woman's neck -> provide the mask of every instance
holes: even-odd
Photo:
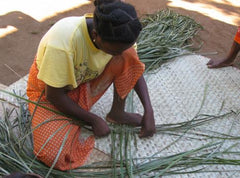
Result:
[[[96,44],[95,45],[93,37],[92,32],[94,28],[93,27],[93,19],[91,18],[86,18],[87,27],[89,35],[91,39],[91,40],[95,46],[97,48],[98,48]]]

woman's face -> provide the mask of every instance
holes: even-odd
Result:
[[[101,39],[101,38],[97,33],[95,30],[96,29],[93,29],[92,34],[93,40],[94,38],[94,43],[96,46],[98,48],[106,53],[107,53],[114,56],[119,55],[123,54],[122,53],[122,52],[131,47],[135,44],[136,41],[132,42],[134,43],[127,44],[129,43],[113,42],[107,42]]]
[[[132,46],[136,42],[134,42],[130,44],[123,43],[117,42],[107,42],[103,40],[98,36],[96,39],[95,43],[100,50],[104,51],[104,52],[114,56],[119,55],[121,55],[123,51],[124,51]]]
[[[107,53],[114,56],[119,55],[121,55],[123,51],[124,51],[132,46],[136,42],[129,44],[124,43],[112,42],[106,42],[101,40],[100,42],[96,40],[95,44],[96,43],[98,47],[98,48],[105,52],[106,53]]]

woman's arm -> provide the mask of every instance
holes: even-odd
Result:
[[[108,126],[105,121],[96,115],[87,111],[83,109],[76,103],[67,95],[68,89],[67,91],[66,87],[62,88],[56,88],[46,85],[45,89],[45,93],[48,101],[49,101],[59,110],[65,114],[81,120],[92,126],[94,135],[99,136],[99,137],[108,135],[110,132],[110,130]]]
[[[139,136],[142,137],[144,137],[153,136],[153,135],[156,131],[155,124],[154,115],[150,99],[148,92],[147,86],[145,80],[143,76],[141,76],[137,82],[134,88],[134,89],[139,97],[142,103],[144,109],[144,113],[142,121],[142,128]]]

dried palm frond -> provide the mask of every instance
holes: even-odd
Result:
[[[211,130],[204,129],[202,126],[211,124],[221,119],[228,119],[228,117],[237,117],[240,113],[231,111],[221,115],[207,115],[199,114],[191,120],[172,124],[157,125],[157,134],[164,134],[176,136],[175,140],[160,151],[170,147],[182,139],[199,140],[205,140],[207,143],[197,148],[169,155],[161,155],[160,152],[147,157],[135,157],[132,153],[133,147],[137,147],[137,143],[136,138],[140,128],[134,128],[123,125],[111,125],[111,156],[111,161],[103,161],[85,165],[70,171],[60,171],[53,169],[54,163],[50,168],[38,161],[33,153],[31,120],[34,115],[30,116],[27,109],[27,103],[34,103],[25,98],[2,90],[0,90],[19,99],[19,107],[6,107],[3,101],[3,113],[0,117],[0,177],[15,172],[35,173],[45,177],[54,177],[58,178],[71,177],[134,177],[138,176],[149,177],[157,177],[167,175],[190,174],[194,174],[206,172],[226,172],[228,171],[239,172],[240,160],[240,151],[235,149],[238,145],[240,137],[230,133],[222,133]],[[193,44],[192,39],[202,27],[190,18],[180,15],[168,10],[165,10],[150,16],[142,20],[144,27],[139,39],[138,46],[138,52],[140,57],[146,65],[148,70],[158,67],[164,61],[180,55],[188,53],[187,51],[196,49]],[[224,165],[236,166],[235,169],[231,169],[221,170],[212,168],[207,170],[205,166]],[[127,111],[134,112],[132,92],[128,98],[128,102]],[[234,141],[226,148],[222,149],[222,144],[227,141]],[[35,102],[36,107],[44,107],[39,103]],[[54,121],[54,119],[50,118],[46,122]],[[61,148],[64,146],[65,142],[63,141]],[[57,155],[54,164],[59,157]],[[60,148],[58,155],[62,152]],[[57,111],[56,114],[62,114]]]
[[[140,60],[145,63],[146,67],[146,71],[158,68],[161,64],[169,60],[179,56],[189,54],[200,49],[203,43],[199,37],[198,32],[204,28],[193,19],[189,17],[179,14],[171,10],[167,9],[158,12],[155,14],[148,15],[141,20],[143,28],[139,36],[137,44],[138,44],[137,49]]]

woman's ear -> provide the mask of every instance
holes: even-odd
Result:
[[[98,35],[95,29],[93,29],[91,33],[92,33],[92,35],[93,41],[97,39]]]

